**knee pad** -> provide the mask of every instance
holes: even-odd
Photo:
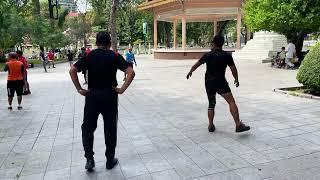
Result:
[[[215,109],[216,102],[215,98],[211,98],[213,99],[209,99],[209,105],[208,110],[212,110]]]

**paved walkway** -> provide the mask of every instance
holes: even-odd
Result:
[[[5,81],[5,74],[0,72],[0,179],[36,179],[108,180],[126,179],[135,180],[141,179],[169,180],[186,179],[205,180],[209,179],[226,180],[298,179],[320,179],[320,105],[319,101],[305,99],[283,95],[272,92],[272,88],[298,85],[295,79],[296,71],[288,71],[270,68],[266,65],[245,61],[237,62],[240,73],[240,89],[232,88],[239,106],[242,120],[251,125],[252,129],[249,133],[238,134],[234,133],[234,125],[225,102],[218,96],[217,113],[215,121],[217,130],[214,134],[207,133],[207,121],[206,114],[207,102],[204,86],[204,68],[199,69],[189,81],[184,78],[193,61],[156,61],[149,57],[139,57],[136,79],[126,94],[120,97],[120,110],[117,155],[121,164],[111,171],[105,170],[104,144],[102,122],[100,118],[95,141],[95,158],[97,167],[95,173],[87,173],[84,169],[85,161],[81,141],[81,125],[84,99],[77,94],[69,78],[67,64],[61,64],[46,74],[40,69],[31,70],[29,74],[32,94],[24,98],[24,111],[7,112]],[[228,80],[233,81],[228,70]],[[124,76],[119,72],[119,81]]]

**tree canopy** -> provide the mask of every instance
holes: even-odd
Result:
[[[297,47],[297,53],[299,54],[302,48],[304,38],[307,34],[319,31],[320,23],[320,0],[247,0],[244,7],[245,13],[244,19],[247,26],[254,32],[262,30],[273,31],[284,35],[295,43]]]
[[[252,0],[247,0],[245,4],[245,23],[249,26],[251,30],[256,31],[262,30],[273,31],[289,36],[293,33],[297,33],[301,32],[306,33],[312,33],[318,31],[320,26],[320,1],[316,0]]]

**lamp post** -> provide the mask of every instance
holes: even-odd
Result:
[[[146,54],[146,42],[147,28],[147,24],[144,20],[143,27],[144,41],[144,48]]]

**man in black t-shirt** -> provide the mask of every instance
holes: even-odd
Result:
[[[238,74],[237,69],[234,63],[232,56],[228,53],[222,50],[222,47],[224,43],[224,36],[216,35],[213,40],[213,48],[211,52],[207,53],[192,67],[190,71],[187,75],[187,79],[189,79],[194,71],[203,64],[206,63],[207,67],[205,78],[205,82],[206,90],[209,102],[208,115],[209,122],[208,131],[213,132],[215,131],[215,127],[213,123],[216,101],[216,93],[220,94],[229,104],[230,111],[234,119],[236,126],[236,132],[242,132],[250,130],[250,127],[241,122],[239,116],[238,108],[236,104],[227,81],[225,77],[226,68],[229,66],[235,79],[234,83],[235,83],[236,87],[239,87]]]
[[[70,74],[72,80],[78,92],[86,98],[85,100],[84,117],[82,127],[82,139],[87,161],[85,168],[90,171],[95,167],[93,155],[94,155],[93,148],[94,132],[97,127],[97,121],[99,114],[102,114],[104,121],[104,130],[106,150],[105,154],[107,159],[106,166],[107,169],[111,169],[119,162],[115,157],[115,151],[117,139],[117,129],[118,107],[118,94],[124,93],[131,83],[135,75],[135,73],[122,56],[110,50],[111,42],[110,35],[106,32],[98,32],[96,39],[96,43],[98,47],[85,56],[83,56],[71,67]],[[77,72],[86,71],[88,72],[88,90],[84,90],[80,85]],[[118,69],[127,73],[128,77],[121,88],[117,88],[118,85],[116,75]]]

